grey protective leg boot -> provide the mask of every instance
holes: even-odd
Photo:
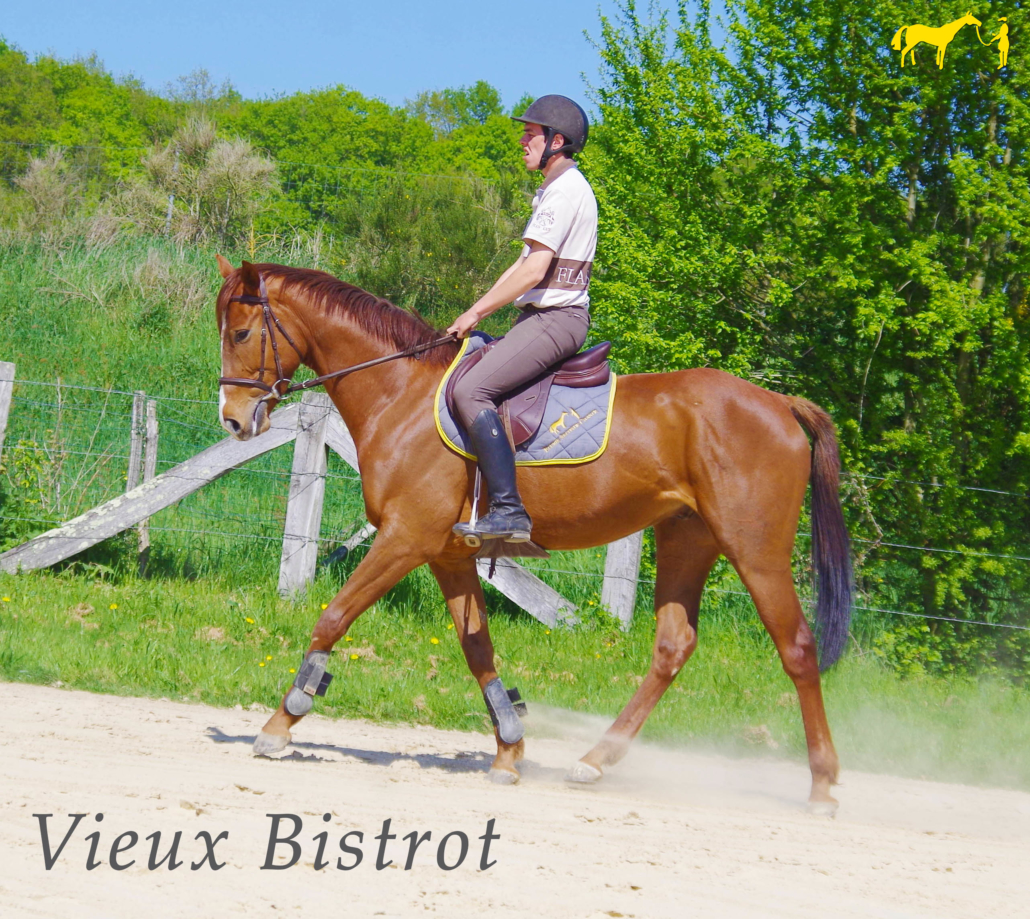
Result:
[[[468,431],[473,443],[481,470],[489,491],[489,512],[477,522],[474,531],[484,539],[499,538],[512,543],[526,542],[530,540],[532,522],[523,505],[516,486],[515,457],[497,411],[482,410]]]

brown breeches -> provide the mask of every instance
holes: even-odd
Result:
[[[460,421],[467,430],[483,409],[495,410],[497,401],[500,397],[541,374],[554,364],[576,353],[583,346],[589,327],[589,312],[582,307],[564,307],[542,310],[525,309],[510,332],[504,336],[478,364],[454,386],[453,400]]]

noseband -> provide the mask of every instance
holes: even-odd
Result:
[[[259,401],[281,400],[292,393],[312,388],[330,380],[389,361],[423,352],[455,340],[454,336],[448,335],[401,351],[311,379],[298,384],[291,384],[291,378],[284,374],[279,354],[276,332],[277,328],[299,357],[299,349],[272,310],[263,276],[259,275],[259,296],[241,295],[230,298],[228,302],[258,305],[262,307],[263,321],[261,332],[261,358],[258,379],[219,377],[219,384],[260,389],[267,394]],[[276,379],[272,384],[264,383],[266,347],[266,340],[270,341],[275,367]]]

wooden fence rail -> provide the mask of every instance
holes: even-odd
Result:
[[[258,438],[243,442],[228,437],[160,475],[156,475],[158,426],[156,404],[139,391],[134,394],[126,493],[111,499],[85,513],[0,555],[0,570],[13,573],[51,566],[127,529],[137,525],[141,554],[149,548],[148,518],[232,470],[291,441],[295,442],[280,564],[279,591],[285,597],[299,597],[315,577],[327,466],[326,450],[330,448],[360,475],[356,447],[345,424],[326,394],[307,392],[300,403],[282,407],[271,416],[271,428]],[[490,578],[488,560],[478,563],[479,575],[547,626],[576,623],[576,606],[512,559],[499,559]],[[601,601],[628,629],[635,605],[642,538],[640,532],[608,546]],[[15,378],[15,364],[0,362],[0,445],[2,449]],[[369,523],[360,531],[362,540],[376,531]]]

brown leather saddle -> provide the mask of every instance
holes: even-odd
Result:
[[[550,390],[552,385],[581,388],[603,385],[608,382],[611,372],[608,358],[611,348],[611,342],[602,342],[551,367],[543,374],[504,396],[498,410],[510,431],[514,445],[518,446],[530,440],[537,431],[543,418]],[[458,380],[470,371],[496,343],[491,341],[461,361],[448,379],[445,389],[445,403],[456,423],[460,425],[453,403],[453,390]]]

